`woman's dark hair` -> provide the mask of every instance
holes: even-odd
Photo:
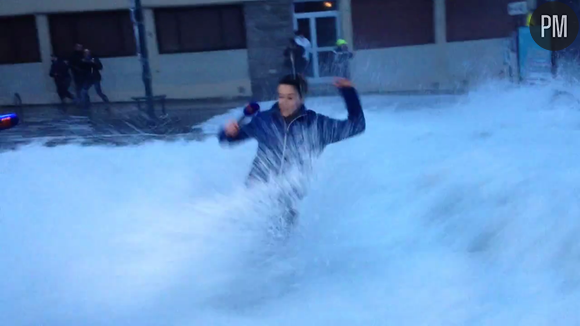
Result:
[[[308,90],[308,84],[306,80],[300,75],[298,74],[294,75],[294,74],[284,76],[279,82],[279,85],[286,85],[293,86],[301,97],[303,97],[307,94]]]

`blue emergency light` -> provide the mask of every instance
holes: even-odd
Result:
[[[16,113],[11,113],[9,114],[0,115],[0,131],[3,130],[9,129],[15,126],[19,123],[19,119]]]

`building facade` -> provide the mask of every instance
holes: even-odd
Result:
[[[501,74],[504,68],[505,40],[514,29],[514,18],[507,13],[508,0],[404,0],[344,0],[322,1],[261,0],[143,0],[147,38],[154,93],[177,99],[249,97],[268,99],[274,95],[276,82],[284,72],[283,52],[295,30],[301,30],[312,42],[311,65],[307,73],[312,83],[326,83],[332,77],[328,67],[337,38],[346,39],[355,53],[350,69],[352,78],[363,92],[449,90]],[[0,11],[0,105],[10,105],[16,92],[26,104],[58,103],[58,98],[53,81],[49,76],[51,54],[68,57],[75,43],[82,43],[103,61],[103,89],[112,101],[129,101],[132,96],[142,96],[144,92],[129,4],[127,0],[106,0],[94,1],[56,0],[41,2],[30,0],[3,0]],[[532,7],[535,0],[528,0]]]

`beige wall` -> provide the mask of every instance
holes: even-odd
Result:
[[[93,1],[79,0],[52,0],[48,1],[30,0],[0,0],[0,16],[3,16],[38,13],[46,13],[74,11],[108,10],[117,9],[130,8],[131,4],[131,0],[97,0]],[[228,3],[240,3],[236,0],[142,0],[143,7],[156,7],[207,4]],[[246,1],[258,1],[256,0],[243,0]]]
[[[248,73],[247,56],[246,50],[207,53],[164,55],[160,56],[159,60],[163,69],[157,69],[153,71],[153,87],[155,94],[166,94],[168,98],[181,99],[248,96],[251,91]],[[35,104],[58,103],[59,101],[53,81],[43,67],[43,63],[32,63],[34,64],[0,65],[0,105],[11,105],[14,92],[20,93],[24,104]],[[104,66],[102,88],[112,101],[130,101],[131,96],[144,96],[144,88],[141,76],[141,67],[137,57],[132,58],[110,58],[102,60]],[[92,89],[90,95],[95,101],[100,101]]]
[[[504,43],[501,39],[448,43],[445,39],[445,0],[435,0],[435,22],[436,44],[356,51],[352,66],[353,79],[362,91],[408,91],[442,89],[452,89],[467,82],[470,86],[488,78],[498,76],[503,70]],[[199,98],[249,96],[251,91],[247,50],[241,50],[163,55],[158,55],[152,10],[145,10],[145,22],[148,33],[148,46],[155,94],[165,94],[170,98]],[[25,103],[57,103],[58,99],[52,79],[48,78],[50,47],[49,33],[46,15],[36,15],[43,63],[12,65],[0,65],[0,105],[12,103],[13,93],[20,93]],[[143,95],[143,84],[141,80],[141,68],[137,57],[103,59],[103,89],[112,101],[128,101],[130,97]],[[62,11],[128,8],[130,0],[103,0],[99,1],[55,0],[41,2],[29,0],[1,0],[0,15],[11,15],[23,13],[42,13]],[[175,5],[238,2],[234,0],[143,0],[144,6],[170,6]],[[350,17],[350,0],[340,0],[343,35],[352,44],[352,23]],[[96,98],[93,91],[91,97]]]
[[[48,98],[47,86],[48,80],[44,75],[43,66],[41,63],[29,63],[31,64],[8,65],[0,65],[0,95],[0,105],[8,105],[13,103],[13,97],[14,93],[19,93],[23,99],[30,98],[34,98],[38,101],[42,100],[47,102]]]
[[[437,90],[453,90],[467,83],[467,85],[473,86],[484,80],[498,77],[505,69],[503,60],[505,47],[503,39],[487,40],[391,48],[357,51],[353,60],[352,71],[353,81],[360,87],[361,91],[378,92],[401,91]]]
[[[351,67],[352,79],[362,91],[371,92],[384,92],[438,90],[454,90],[467,86],[474,86],[485,80],[499,77],[507,68],[504,64],[505,39],[493,39],[473,41],[447,43],[446,38],[446,19],[445,0],[433,0],[435,5],[434,12],[434,21],[435,43],[432,44],[356,51]],[[347,35],[352,35],[352,23],[350,19],[342,22],[343,32]],[[350,13],[350,0],[340,0],[343,9],[346,13]]]
[[[420,89],[432,89],[434,83],[438,82],[441,77],[445,72],[440,65],[437,64],[438,58],[438,45],[423,45],[421,46],[398,47],[383,49],[361,50],[356,52],[352,65],[352,75],[353,81],[361,90],[374,92],[381,91],[404,91]]]
[[[485,40],[451,43],[446,44],[446,55],[449,78],[456,83],[466,81],[472,86],[486,80],[499,78],[500,76],[507,68],[504,62],[506,47],[505,39],[492,39]]]
[[[167,94],[171,98],[207,98],[241,96],[251,96],[251,89],[247,50],[233,50],[229,51],[209,52],[204,53],[163,55],[159,56],[159,67],[154,71],[155,93]]]
[[[147,38],[153,82],[154,94],[164,94],[173,99],[186,99],[224,97],[250,96],[251,90],[247,50],[238,50],[160,55],[157,50],[153,10],[147,9],[144,14],[147,32]],[[0,105],[12,104],[14,92],[20,93],[24,104],[35,104],[58,103],[59,101],[53,81],[49,76],[51,48],[47,15],[36,15],[41,51],[42,63],[7,65],[0,65]],[[111,58],[102,59],[104,67],[102,73],[103,79],[102,86],[111,101],[130,101],[132,96],[144,96],[144,88],[141,75],[141,67],[138,57]],[[92,89],[90,94],[92,99],[100,101]]]

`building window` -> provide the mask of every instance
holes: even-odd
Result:
[[[434,0],[351,0],[351,5],[354,43],[356,49],[371,49],[429,44],[435,42],[434,23]]]
[[[74,44],[79,43],[92,52],[94,56],[103,57],[117,57],[132,56],[136,55],[136,42],[131,19],[130,12],[126,10],[122,11],[92,12],[88,13],[58,14],[49,16],[49,21],[51,40],[53,51],[56,55],[63,56],[69,56],[73,50]]]
[[[0,64],[13,64],[41,62],[40,50],[35,18],[33,15],[22,16],[0,17]]]
[[[246,48],[246,36],[243,9],[242,5],[189,7],[155,9],[155,16],[159,53],[163,54],[172,53],[195,52],[216,51],[221,50],[242,49]]]
[[[465,41],[485,39],[502,38],[509,36],[516,26],[516,17],[509,16],[507,9],[508,4],[514,0],[463,0],[459,1],[455,0],[446,2],[446,36],[448,42]]]

